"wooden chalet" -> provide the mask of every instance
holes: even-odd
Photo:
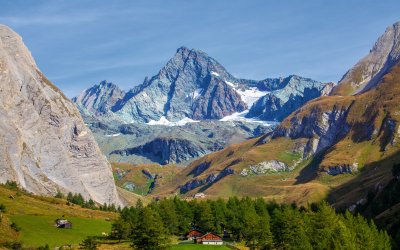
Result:
[[[187,239],[190,240],[194,240],[204,235],[204,233],[198,230],[194,229],[192,229],[187,235]]]
[[[212,245],[221,245],[223,244],[222,237],[214,233],[207,233],[195,239],[195,243],[199,244]]]

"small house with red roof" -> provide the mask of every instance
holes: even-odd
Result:
[[[196,238],[195,241],[195,243],[199,244],[212,245],[221,245],[223,244],[222,237],[216,234],[211,232],[212,233],[208,233]]]

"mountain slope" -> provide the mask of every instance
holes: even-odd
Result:
[[[167,186],[157,190],[160,195],[178,191],[189,196],[200,191],[212,196],[223,196],[230,191],[237,195],[261,195],[267,198],[287,201],[296,200],[304,203],[317,197],[322,198],[328,194],[329,189],[337,187],[341,184],[360,176],[357,182],[364,184],[335,197],[335,203],[348,206],[367,195],[368,189],[379,183],[387,182],[391,164],[377,164],[399,153],[399,109],[397,104],[400,93],[400,65],[397,65],[383,78],[378,87],[360,95],[344,97],[323,97],[308,103],[285,119],[275,131],[260,138],[228,147],[221,151],[202,157],[191,164]],[[374,181],[364,182],[368,178],[374,178]]]
[[[89,129],[85,126],[77,108],[39,71],[30,53],[18,35],[6,26],[0,25],[0,182],[4,184],[8,180],[16,181],[20,186],[29,191],[38,194],[54,195],[58,191],[80,193],[87,199],[91,198],[100,203],[119,203],[118,197],[112,174],[110,165],[100,151]]]
[[[288,201],[294,200],[304,202],[330,196],[332,202],[341,207],[349,207],[367,197],[368,193],[392,179],[390,168],[394,162],[399,162],[400,116],[400,109],[398,105],[400,96],[400,64],[397,63],[382,77],[374,87],[364,93],[352,96],[327,96],[312,100],[289,116],[272,132],[262,137],[229,147],[221,151],[204,157],[194,162],[163,189],[155,190],[162,194],[179,191],[187,196],[200,191],[212,196],[218,196],[232,193],[242,195],[262,195],[267,198]]]
[[[400,58],[400,22],[398,22],[388,27],[383,35],[378,39],[368,55],[363,58],[345,74],[339,83],[332,92],[332,95],[349,95],[364,92],[374,87],[388,70],[398,62]]]

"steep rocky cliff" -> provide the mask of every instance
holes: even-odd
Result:
[[[4,25],[0,25],[0,182],[4,183],[8,180],[16,181],[22,188],[37,194],[54,195],[57,191],[81,193],[86,199],[90,198],[100,203],[119,203],[118,197],[110,166],[106,159],[101,153],[90,131],[84,124],[79,112],[73,103],[64,96],[38,69],[30,53],[23,43],[21,37]]]
[[[374,87],[388,70],[398,62],[400,58],[400,21],[387,28],[385,32],[376,42],[368,55],[363,58],[346,73],[332,92],[332,95],[349,95],[364,92]]]
[[[206,149],[199,145],[197,145],[192,141],[186,139],[176,138],[157,138],[153,140],[137,147],[120,150],[115,150],[110,153],[113,154],[117,154],[126,155],[137,154],[148,158],[155,162],[159,162],[162,164],[180,163],[203,155],[210,151]]]

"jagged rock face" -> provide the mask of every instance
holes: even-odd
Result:
[[[159,162],[162,164],[166,164],[179,163],[183,161],[187,161],[193,158],[201,156],[205,154],[209,151],[196,144],[191,141],[185,139],[171,138],[156,138],[156,139],[145,144],[137,147],[120,150],[116,150],[110,153],[113,154],[129,155],[134,154],[141,155],[150,158],[154,162]]]
[[[388,70],[398,62],[400,58],[400,22],[398,22],[388,27],[385,32],[377,41],[371,50],[369,54],[362,59],[345,74],[339,83],[332,92],[333,95],[349,95],[364,92],[374,87],[379,81]]]
[[[337,165],[332,167],[328,167],[327,174],[335,176],[335,175],[344,174],[350,174],[358,171],[357,165],[355,164],[351,165],[347,164],[342,164],[344,165]]]
[[[39,71],[30,53],[23,43],[21,37],[6,26],[0,25],[0,182],[4,183],[8,180],[16,181],[21,187],[36,194],[53,195],[58,191],[80,193],[87,199],[91,198],[100,203],[111,203],[120,204],[110,166],[106,159],[101,153],[89,129],[85,126],[77,108]]]
[[[118,115],[126,120],[131,122],[156,120],[157,121],[163,116],[172,121],[176,121],[186,117],[200,119],[221,118],[226,115],[242,111],[246,108],[246,104],[241,100],[239,95],[234,91],[226,86],[226,83],[220,79],[230,79],[232,78],[220,64],[201,51],[191,50],[184,47],[178,49],[174,57],[160,70],[159,74],[150,79],[145,81],[141,86],[130,91],[121,103],[113,108]],[[215,98],[221,98],[218,103]]]
[[[103,81],[98,84],[88,89],[83,91],[78,97],[74,97],[71,101],[75,102],[80,110],[86,110],[93,114],[104,114],[111,110],[114,105],[124,97],[125,93],[119,87],[112,83],[107,81]]]
[[[291,124],[287,126],[279,126],[273,133],[272,137],[277,137],[284,136],[292,138],[290,139],[304,138],[308,138],[309,140],[308,144],[304,147],[304,156],[313,155],[322,151],[332,146],[345,136],[349,131],[351,126],[347,122],[346,120],[349,109],[351,105],[344,105],[340,108],[334,105],[332,110],[321,110],[319,106],[311,106],[311,110],[309,110],[309,114],[304,116],[300,110],[293,114],[286,124]]]
[[[235,90],[231,88],[224,82],[219,79],[213,78],[207,88],[202,95],[195,101],[193,111],[192,118],[196,120],[209,119],[219,119],[224,117],[233,113],[232,111],[239,112],[243,111],[247,108],[246,104],[242,101],[240,96]]]
[[[234,170],[229,168],[225,168],[225,169],[217,173],[214,173],[209,175],[204,179],[194,179],[187,182],[183,185],[179,186],[179,189],[182,194],[186,193],[198,187],[214,183],[228,175],[234,174]]]
[[[307,102],[318,97],[329,94],[329,93],[333,86],[333,83],[324,84],[313,80],[296,76],[291,76],[282,80],[278,86],[274,86],[276,89],[257,100],[251,107],[249,112],[246,116],[250,118],[253,117],[257,117],[264,120],[270,120],[281,121],[298,108],[305,104]]]

